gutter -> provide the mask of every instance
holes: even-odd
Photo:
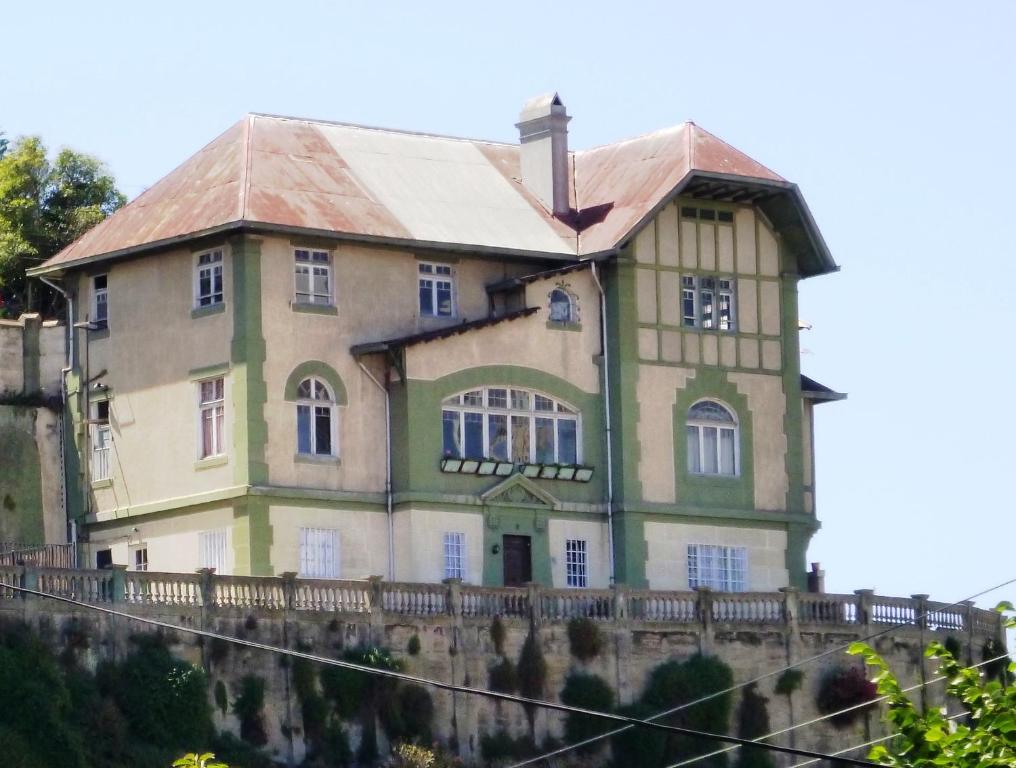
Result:
[[[393,514],[392,461],[390,403],[390,390],[386,385],[382,385],[366,367],[359,358],[357,362],[363,373],[384,393],[385,403],[385,452],[386,456],[385,473],[385,491],[388,534],[388,581],[395,581],[394,529]],[[386,374],[386,384],[388,379]]]
[[[609,575],[609,586],[614,586],[616,582],[613,519],[613,503],[614,499],[612,461],[612,436],[610,410],[609,351],[607,339],[607,320],[605,292],[599,276],[596,264],[594,260],[591,264],[591,273],[600,296],[600,319],[601,345],[603,356],[603,380],[604,418],[606,441],[607,511]]]

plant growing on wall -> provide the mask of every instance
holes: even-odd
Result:
[[[793,699],[793,693],[801,687],[804,677],[804,673],[799,669],[795,668],[791,668],[783,671],[777,679],[774,689],[775,693],[786,697],[788,715],[791,726],[796,724],[794,712]],[[795,731],[791,730],[788,735],[789,737],[789,744],[792,748],[796,745],[795,740]]]
[[[609,712],[613,711],[615,700],[614,692],[606,681],[598,675],[573,672],[569,675],[559,697],[563,704],[598,711]],[[568,713],[565,723],[565,738],[568,743],[577,743],[615,728],[616,724],[603,719],[581,714]],[[586,753],[598,751],[604,745],[601,741],[584,749]]]
[[[821,681],[816,699],[816,707],[821,714],[830,714],[868,702],[877,697],[875,684],[867,679],[862,669],[855,667],[838,667],[827,672]],[[830,718],[829,722],[840,729],[852,725],[871,706],[856,708]]]
[[[488,688],[492,691],[504,693],[514,693],[518,688],[518,675],[514,664],[507,658],[502,658],[499,662],[489,668],[488,673],[489,677],[488,682]]]
[[[767,698],[760,693],[757,684],[753,683],[745,687],[738,709],[738,724],[737,735],[742,738],[754,740],[769,733],[771,729],[767,705]],[[737,752],[736,768],[776,768],[770,752],[762,748],[742,746]]]
[[[240,735],[243,740],[255,746],[264,746],[268,741],[264,720],[263,711],[265,691],[265,680],[254,675],[248,675],[241,679],[239,686],[239,693],[233,703],[233,712],[240,721]]]
[[[495,651],[499,655],[504,655],[504,644],[506,637],[506,629],[502,621],[500,616],[495,616],[491,624],[489,632]]]
[[[567,629],[571,654],[581,661],[586,662],[598,656],[602,652],[603,639],[598,627],[591,619],[581,617],[572,619],[568,622]]]

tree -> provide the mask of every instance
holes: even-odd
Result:
[[[171,763],[173,768],[230,768],[224,763],[216,761],[214,753],[205,753],[201,754],[193,753],[189,753]]]
[[[0,316],[35,308],[51,312],[58,308],[49,289],[40,290],[38,299],[29,303],[25,271],[52,256],[125,203],[127,198],[116,188],[114,178],[97,158],[68,149],[61,150],[52,162],[48,161],[46,147],[38,136],[21,137],[11,145],[0,135]]]
[[[921,714],[906,695],[883,659],[869,646],[863,643],[854,643],[848,652],[863,657],[877,672],[874,678],[879,694],[888,697],[887,721],[897,736],[885,745],[874,746],[868,758],[880,764],[902,768],[927,768],[945,766],[952,768],[1009,768],[1016,764],[1016,686],[1005,686],[997,680],[986,678],[978,669],[962,667],[942,643],[932,642],[925,655],[940,661],[939,673],[947,679],[947,693],[962,703],[966,711],[960,719],[949,718],[935,707]],[[1016,627],[1016,620],[1006,621],[1007,628]],[[1006,604],[999,609],[1011,610],[1013,606]],[[1016,670],[1016,664],[1009,664],[1009,670]]]

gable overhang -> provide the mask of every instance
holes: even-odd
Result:
[[[759,209],[782,239],[785,246],[797,261],[799,277],[806,278],[839,271],[839,267],[834,260],[797,185],[791,182],[697,170],[689,173],[643,217],[621,241],[618,251],[652,221],[663,208],[679,197],[753,205]]]

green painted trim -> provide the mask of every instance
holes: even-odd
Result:
[[[484,510],[485,519],[483,541],[483,586],[499,586],[503,584],[503,545],[502,536],[506,534],[530,536],[531,541],[532,580],[544,586],[552,586],[551,560],[547,522],[549,517],[546,511],[501,507]],[[496,543],[500,550],[496,555],[491,551]]]
[[[88,391],[89,404],[94,403],[113,400],[114,392],[112,388],[106,386],[106,388],[98,390],[93,389]]]
[[[264,414],[267,397],[267,387],[264,375],[266,348],[262,327],[261,241],[247,236],[231,238],[233,289],[233,338],[231,342],[231,359],[235,372],[231,379],[234,420],[232,433],[236,460],[234,467],[234,482],[238,485],[252,485],[268,481],[268,469],[265,457],[265,446],[268,440],[268,429]]]
[[[194,464],[194,470],[201,470],[228,465],[229,458],[225,455],[220,456],[214,456],[198,460]]]
[[[195,368],[188,371],[188,378],[192,381],[197,381],[205,379],[221,377],[227,375],[231,369],[231,364],[227,362]]]
[[[268,500],[263,496],[246,495],[235,500],[233,504],[233,542],[235,563],[234,572],[238,575],[261,576],[274,576],[274,571],[270,557],[273,534],[270,518]]]
[[[545,327],[551,330],[562,331],[580,332],[584,329],[581,323],[573,322],[566,322],[552,321],[548,320]]]
[[[113,480],[110,478],[102,480],[95,480],[91,481],[91,487],[93,490],[107,488],[113,486]]]
[[[367,506],[385,505],[385,493],[369,492],[341,491],[289,487],[285,486],[257,485],[248,489],[251,495],[270,497],[294,501],[300,500],[348,504],[361,504]]]
[[[286,381],[284,391],[285,401],[294,402],[298,400],[297,392],[300,382],[309,377],[316,377],[321,379],[329,385],[334,393],[337,405],[344,406],[349,402],[345,386],[340,376],[334,369],[326,363],[318,360],[310,360],[300,364],[291,372]]]
[[[646,573],[646,565],[648,561],[648,544],[646,540],[644,524],[646,519],[644,515],[627,511],[614,513],[613,522],[615,545],[615,582],[636,589],[648,589],[648,579]]]
[[[672,415],[677,496],[678,504],[702,507],[754,510],[753,423],[747,400],[730,381],[725,371],[709,366],[696,366],[696,373],[678,393]],[[738,424],[739,458],[738,475],[733,477],[691,474],[687,468],[687,452],[686,425],[688,409],[699,400],[716,400],[734,411]]]
[[[296,453],[294,456],[294,463],[311,465],[330,466],[341,466],[341,461],[340,457],[331,455],[316,455]]]
[[[338,308],[333,304],[319,304],[300,302],[291,302],[290,307],[292,311],[299,313],[320,315],[333,316],[338,316]]]
[[[226,307],[225,302],[220,302],[218,303],[192,309],[190,314],[192,319],[196,319],[212,315],[223,314]]]
[[[409,506],[432,505],[436,508],[446,508],[451,506],[462,507],[476,507],[483,506],[483,502],[478,495],[456,494],[449,494],[437,492],[404,492],[393,494],[393,504],[397,506]],[[606,504],[559,501],[554,513],[563,512],[581,514],[606,515]]]
[[[745,527],[751,527],[756,524],[762,527],[770,527],[789,524],[809,526],[817,530],[820,526],[809,514],[761,511],[750,509],[721,508],[681,505],[677,506],[659,503],[642,502],[638,504],[627,505],[622,511],[647,515],[647,519],[660,519],[665,517],[683,521],[696,521],[709,520],[711,524],[722,524],[722,521],[730,521],[730,524]]]

